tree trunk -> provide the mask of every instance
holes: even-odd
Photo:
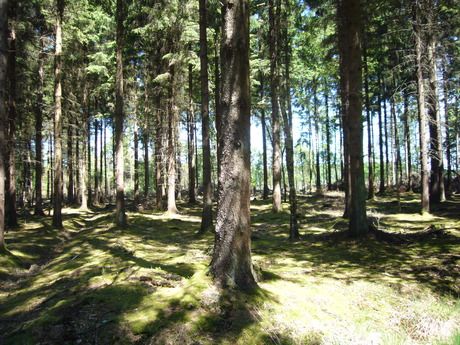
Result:
[[[5,149],[6,145],[5,130],[7,118],[7,111],[6,107],[7,95],[7,80],[6,71],[7,67],[8,31],[8,0],[0,0],[0,252],[5,252],[6,249],[4,237],[5,229],[5,163]]]
[[[427,9],[426,13],[428,17],[428,23],[427,27],[428,33],[427,52],[428,74],[428,96],[427,98],[428,108],[430,142],[431,163],[430,186],[430,202],[437,204],[445,200],[444,175],[443,150],[443,146],[441,130],[441,122],[439,104],[439,98],[436,55],[436,45],[437,41],[435,37],[433,17],[433,11],[438,8],[429,0],[427,0]]]
[[[382,107],[381,105],[382,101],[381,97],[381,93],[379,93],[378,96],[378,110],[379,132],[379,144],[380,166],[380,179],[379,192],[377,193],[381,194],[385,193],[386,189],[385,178],[385,171],[384,148],[383,126],[382,115]],[[380,81],[378,85],[381,85]]]
[[[94,124],[94,134],[95,132],[94,139],[94,201],[95,205],[99,205],[100,195],[99,180],[100,182],[99,175],[98,153],[99,125],[99,121],[95,119]],[[96,103],[96,111],[97,109],[97,101]]]
[[[429,186],[428,159],[426,135],[426,121],[425,98],[425,88],[423,76],[422,53],[422,24],[420,16],[420,9],[417,0],[413,0],[414,23],[413,25],[415,36],[416,73],[417,85],[417,96],[418,112],[420,136],[420,151],[421,173],[421,187],[422,191],[421,196],[421,214],[429,213],[430,209],[429,198]]]
[[[7,143],[6,147],[7,175],[7,190],[5,203],[7,226],[11,228],[17,227],[18,223],[16,201],[16,181],[17,177],[16,168],[16,132],[17,110],[17,83],[16,81],[17,67],[16,40],[16,21],[17,1],[10,1],[10,36],[8,54],[7,70],[8,86],[8,118],[6,123]]]
[[[332,176],[331,153],[331,136],[330,125],[329,102],[329,91],[327,87],[327,83],[326,82],[325,100],[325,104],[326,126],[326,143],[327,175],[327,190],[330,191],[332,190]]]
[[[138,123],[137,114],[134,119],[134,139],[133,137],[134,143],[134,203],[135,205],[139,205],[140,201],[139,186],[139,146]]]
[[[372,124],[370,104],[370,100],[369,81],[369,76],[366,50],[364,48],[363,53],[364,64],[364,68],[365,94],[365,101],[366,115],[367,125],[368,147],[368,193],[367,197],[369,200],[373,200],[375,196],[374,181],[373,153],[372,130]]]
[[[285,59],[285,83],[283,91],[283,100],[282,104],[287,106],[287,110],[282,108],[282,113],[283,117],[285,138],[286,156],[286,165],[288,177],[289,191],[290,215],[290,232],[289,239],[292,241],[300,240],[299,229],[297,215],[297,196],[295,182],[294,147],[292,130],[293,128],[292,104],[291,100],[290,71],[291,58],[292,54],[291,45],[288,34],[288,22],[290,13],[289,8],[289,3],[286,1],[286,14],[284,18],[283,24]]]
[[[276,0],[277,4],[275,12],[275,7],[274,0],[269,0],[269,32],[270,41],[269,45],[270,57],[270,94],[272,110],[272,133],[273,157],[272,161],[273,177],[273,201],[272,208],[273,212],[278,212],[282,210],[281,197],[281,158],[280,135],[278,90],[279,82],[278,62],[279,58],[279,49],[278,45],[280,12],[280,1]]]
[[[55,53],[54,70],[54,186],[53,209],[53,218],[52,225],[58,228],[63,228],[62,209],[63,194],[62,167],[62,126],[62,87],[61,83],[62,77],[62,22],[64,7],[63,0],[57,0],[56,31]]]
[[[405,89],[403,94],[404,102],[403,118],[404,126],[404,139],[405,143],[406,161],[406,169],[407,187],[408,191],[412,191],[411,160],[411,147],[409,127],[409,105],[408,94]]]
[[[443,101],[444,105],[444,116],[445,126],[446,148],[447,172],[447,179],[445,189],[447,194],[451,194],[452,178],[452,166],[451,145],[452,138],[451,137],[450,118],[449,113],[450,115],[451,106],[448,101],[450,90],[447,79],[447,74],[444,66],[444,77],[443,86],[444,90],[443,91],[444,97]]]
[[[72,205],[75,203],[74,186],[74,167],[73,160],[74,162],[73,146],[73,142],[75,139],[73,136],[73,125],[69,120],[67,131],[67,153],[68,175],[67,196],[67,200],[70,205]]]
[[[248,0],[236,0],[231,2],[224,0],[222,7],[223,22],[222,53],[222,96],[221,100],[222,127],[227,129],[221,137],[220,145],[222,149],[221,166],[219,177],[219,195],[214,250],[210,270],[216,285],[223,288],[236,288],[243,291],[249,291],[257,285],[254,275],[251,257],[250,203],[251,189],[250,156],[250,103],[249,80],[249,4]]]
[[[160,103],[160,97],[157,98],[158,105],[156,113],[155,122],[156,133],[155,144],[155,164],[156,170],[155,174],[156,188],[156,207],[158,211],[163,211],[163,201],[164,179],[163,175],[164,169],[164,138],[164,117],[159,107]]]
[[[178,116],[177,111],[177,107],[175,103],[175,89],[174,91],[175,67],[173,62],[169,67],[170,71],[170,83],[168,99],[168,126],[167,149],[167,212],[174,214],[178,212],[176,205],[176,129]]]
[[[193,98],[193,68],[192,64],[189,64],[189,110],[187,114],[187,131],[188,137],[187,141],[188,147],[188,191],[189,203],[194,204],[196,203],[196,192],[195,186],[196,182],[195,180],[196,170],[195,143],[195,110]]]
[[[124,118],[124,94],[123,71],[123,54],[124,30],[123,23],[124,17],[123,4],[123,0],[117,0],[116,15],[117,30],[116,35],[116,93],[115,116],[115,144],[116,148],[115,153],[115,163],[116,199],[116,226],[125,226],[127,222],[125,211],[124,192],[124,154],[123,150]]]
[[[362,54],[361,47],[362,39],[361,8],[359,0],[341,0],[339,4],[338,15],[339,13],[339,30],[347,30],[338,36],[345,41],[340,46],[339,44],[341,57],[341,68],[343,72],[340,77],[345,77],[346,92],[346,102],[345,112],[347,120],[346,125],[348,132],[349,179],[350,203],[349,224],[348,233],[350,237],[357,238],[365,236],[368,232],[368,228],[366,212],[366,191],[364,179],[363,154],[363,133],[362,110]]]
[[[44,65],[45,61],[44,42],[44,38],[43,35],[40,39],[40,48],[38,66],[38,78],[37,101],[35,117],[35,153],[36,151],[35,160],[35,184],[36,196],[35,209],[34,211],[35,215],[44,216],[45,214],[43,208],[42,184],[43,166],[42,148],[43,144],[42,136],[43,124],[44,78]]]
[[[200,70],[201,92],[202,133],[203,167],[203,206],[201,226],[199,232],[204,233],[213,228],[212,209],[211,164],[210,135],[209,104],[208,70],[207,43],[207,38],[206,34],[207,26],[206,0],[199,0],[200,26]]]

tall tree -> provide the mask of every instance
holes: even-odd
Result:
[[[249,80],[249,0],[223,0],[222,5],[223,27],[221,50],[222,86],[221,103],[222,127],[227,130],[220,136],[220,144],[222,149],[221,168],[219,175],[219,193],[214,250],[210,270],[216,285],[225,288],[237,288],[244,291],[251,290],[256,285],[251,258],[250,204],[251,186],[250,159],[250,103]]]
[[[7,190],[6,199],[7,225],[10,227],[17,227],[18,223],[16,201],[16,183],[17,179],[16,164],[16,155],[17,99],[17,45],[16,41],[17,11],[17,1],[9,1],[9,36],[8,59],[7,68],[8,90],[8,119],[6,123],[7,143],[6,149],[7,171]]]
[[[5,229],[5,160],[4,162],[6,141],[5,134],[5,123],[7,118],[6,109],[6,90],[7,92],[6,81],[7,55],[8,20],[8,0],[0,0],[0,252],[4,252],[6,250],[4,237]]]
[[[196,181],[195,177],[196,175],[196,167],[195,144],[195,110],[193,96],[193,66],[190,62],[189,67],[189,108],[187,114],[187,135],[188,171],[188,190],[189,202],[193,204],[196,203],[196,187],[195,189]]]
[[[123,150],[124,102],[123,60],[124,28],[124,17],[123,0],[117,0],[116,7],[116,23],[117,27],[116,34],[116,87],[115,118],[115,170],[116,192],[116,224],[119,226],[123,226],[127,224],[127,220],[125,212],[124,191],[124,154]]]
[[[35,169],[35,187],[36,193],[35,214],[43,216],[45,215],[43,208],[42,187],[43,162],[42,147],[43,115],[44,87],[44,65],[45,61],[44,40],[43,33],[39,30],[40,35],[38,71],[38,79],[37,101],[35,115],[36,115],[35,124],[35,139],[36,153],[35,158],[36,162]]]
[[[276,8],[275,5],[275,0],[268,0],[269,10],[269,42],[270,64],[270,95],[272,111],[272,139],[273,151],[272,155],[273,183],[273,200],[272,209],[274,212],[278,212],[282,210],[281,197],[281,156],[280,135],[279,112],[278,85],[279,87],[279,26],[281,5],[280,4],[280,0],[276,0]]]
[[[339,44],[341,78],[346,79],[340,83],[345,86],[345,90],[340,90],[345,93],[345,129],[347,133],[348,149],[346,153],[348,157],[348,178],[350,198],[349,211],[349,225],[348,232],[351,237],[358,238],[367,234],[369,228],[367,223],[366,208],[366,193],[364,177],[363,150],[363,130],[362,107],[362,52],[361,48],[362,40],[361,5],[360,0],[339,0],[338,5],[338,18],[339,39],[345,40]]]
[[[57,0],[57,7],[55,31],[55,45],[54,68],[54,186],[53,209],[53,219],[52,223],[54,227],[63,228],[62,217],[63,185],[62,138],[63,125],[62,108],[62,21],[64,9],[64,0]]]
[[[421,196],[421,214],[429,213],[430,209],[429,198],[429,188],[428,157],[426,135],[426,126],[425,89],[423,73],[422,47],[422,31],[423,25],[421,15],[422,10],[418,0],[413,0],[413,26],[415,37],[415,55],[416,59],[415,63],[416,71],[417,99],[420,137],[420,151],[421,173],[421,187],[422,191]]]
[[[212,199],[211,176],[211,162],[210,139],[209,101],[208,70],[208,60],[207,37],[206,33],[207,27],[207,21],[206,0],[199,0],[200,45],[200,67],[201,95],[202,132],[203,166],[203,206],[202,219],[200,229],[200,233],[203,233],[211,229],[213,225],[212,214]]]

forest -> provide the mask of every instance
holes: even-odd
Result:
[[[71,0],[0,0],[0,344],[155,344],[414,345],[460,345],[460,3],[455,0]]]

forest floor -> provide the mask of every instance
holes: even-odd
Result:
[[[288,241],[289,223],[288,205],[282,213],[272,214],[270,201],[252,201],[253,259],[259,279],[259,288],[251,294],[235,293],[231,295],[222,294],[214,288],[206,272],[212,254],[213,234],[195,237],[200,224],[201,206],[178,203],[180,214],[172,215],[146,210],[128,212],[129,226],[122,229],[114,226],[114,208],[110,205],[85,212],[71,208],[64,209],[65,230],[51,228],[51,218],[21,215],[20,228],[5,234],[10,255],[0,257],[0,344],[231,344],[335,344],[339,345],[374,344],[460,344],[460,196],[439,205],[430,215],[418,215],[419,195],[403,194],[399,204],[393,196],[378,197],[368,204],[368,212],[380,230],[397,235],[397,241],[387,241],[371,236],[361,241],[353,241],[340,234],[348,224],[341,217],[343,210],[343,196],[337,193],[300,197],[300,230],[303,240],[294,244]],[[443,230],[423,236],[412,236],[434,228]]]

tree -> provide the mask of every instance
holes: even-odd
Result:
[[[224,0],[222,4],[223,28],[221,50],[222,85],[221,102],[222,125],[226,130],[220,137],[220,143],[222,151],[219,179],[219,193],[214,250],[210,270],[216,285],[223,288],[237,288],[244,291],[252,290],[257,284],[254,276],[251,258],[250,202],[251,188],[250,157],[250,103],[249,80],[249,0],[238,0],[228,1]]]
[[[64,0],[57,0],[57,9],[55,31],[55,45],[54,78],[54,186],[53,209],[53,218],[52,225],[58,228],[63,228],[62,219],[63,185],[62,158],[62,129],[63,131],[62,116],[62,21],[64,9]]]
[[[420,14],[421,10],[418,0],[413,0],[413,26],[415,37],[416,74],[417,96],[418,113],[420,134],[420,151],[421,173],[421,187],[422,191],[421,196],[421,214],[428,213],[430,209],[429,198],[429,184],[428,161],[426,134],[426,124],[425,101],[425,89],[423,73],[422,48],[422,29],[423,25]]]
[[[123,0],[117,0],[116,7],[116,22],[117,26],[116,35],[116,92],[115,115],[115,140],[116,150],[115,155],[116,163],[115,161],[116,199],[116,222],[117,226],[125,226],[127,222],[125,211],[124,192],[124,160],[123,143],[124,109],[124,92],[123,69],[123,57],[124,27],[123,23],[124,17]]]
[[[270,95],[272,111],[272,136],[273,154],[272,158],[273,180],[273,200],[272,209],[274,212],[278,212],[282,210],[281,197],[281,156],[280,135],[279,112],[278,87],[279,85],[279,26],[281,5],[280,4],[280,0],[277,0],[276,10],[274,0],[269,0],[269,28],[270,32],[269,36],[270,66]]]
[[[211,163],[210,140],[209,100],[208,71],[208,60],[207,37],[206,33],[207,27],[206,0],[199,0],[200,26],[200,64],[201,68],[200,72],[201,90],[201,103],[202,125],[203,164],[203,206],[202,219],[200,229],[200,233],[204,233],[213,227],[212,215],[212,200],[211,177]]]
[[[5,131],[6,113],[6,79],[7,57],[8,18],[7,14],[8,8],[8,0],[0,0],[0,252],[4,252],[6,250],[4,237],[5,227],[5,159],[4,161],[5,154],[4,150],[6,145]]]
[[[347,135],[344,136],[348,147],[346,154],[348,158],[348,163],[346,167],[348,177],[347,179],[349,194],[349,225],[348,232],[350,237],[357,238],[362,237],[368,233],[366,210],[366,192],[364,178],[363,149],[362,91],[362,56],[361,45],[362,41],[361,12],[360,0],[339,0],[338,5],[338,19],[339,39],[344,41],[339,43],[341,78],[341,82],[344,104],[342,105],[345,112],[345,120],[344,129]]]

